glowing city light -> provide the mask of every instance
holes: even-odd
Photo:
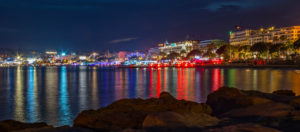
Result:
[[[66,56],[66,54],[67,53],[63,52],[62,51],[61,56]]]

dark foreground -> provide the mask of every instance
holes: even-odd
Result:
[[[177,100],[168,93],[164,92],[160,94],[160,98],[157,99],[153,98],[145,100],[139,99],[124,99],[117,101],[106,107],[95,110],[89,110],[81,112],[74,121],[74,127],[65,126],[55,128],[44,123],[36,123],[32,124],[19,122],[11,120],[0,121],[0,132],[11,131],[26,131],[30,132],[49,131],[102,131],[131,132],[148,132],[152,131],[175,132],[180,132],[184,131],[191,132],[197,131],[212,132],[277,132],[281,131],[292,132],[300,130],[300,96],[296,96],[292,91],[276,91],[271,94],[254,91],[242,91],[232,88],[223,87],[208,96],[206,104],[197,103],[189,101]]]

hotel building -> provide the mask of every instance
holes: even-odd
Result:
[[[248,29],[241,31],[234,32],[230,33],[230,45],[252,45],[259,42],[274,43],[272,44],[281,43],[285,43],[289,42],[293,43],[294,42],[300,38],[300,26],[291,26],[293,27],[289,27],[277,28],[273,27],[266,29],[261,28],[261,29],[256,30]]]
[[[157,48],[161,51],[159,52],[163,52],[167,54],[168,54],[172,52],[181,53],[182,51],[189,52],[194,49],[193,48],[194,45],[199,43],[199,41],[179,41],[181,42],[170,43],[166,42],[163,44],[158,44],[159,47]]]
[[[201,42],[197,44],[200,48],[203,47],[208,46],[210,44],[215,44],[217,46],[224,44],[226,42],[223,40],[217,39],[213,39],[211,40],[205,40],[199,41]]]

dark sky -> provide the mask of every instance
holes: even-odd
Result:
[[[114,50],[136,50],[147,49],[151,47],[156,46],[158,42],[183,40],[187,38],[200,40],[217,38],[228,39],[228,31],[234,29],[234,25],[241,25],[244,27],[258,28],[266,26],[281,26],[300,25],[300,0],[0,0],[0,48],[10,48],[49,49],[86,50],[103,50],[107,49]]]

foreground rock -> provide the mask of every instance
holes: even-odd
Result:
[[[280,103],[266,103],[264,104],[255,105],[245,108],[243,108],[232,110],[224,114],[221,115],[224,117],[236,118],[255,117],[285,117],[290,116],[294,109],[292,106]]]
[[[51,126],[49,126],[45,123],[23,123],[18,121],[10,120],[3,120],[5,121],[0,121],[0,131],[3,132],[15,131],[29,129],[35,129],[50,128],[54,128]]]
[[[264,93],[257,91],[252,91],[254,90],[248,91],[243,91],[241,90],[242,93],[247,96],[251,96],[263,98],[271,100],[274,102],[278,102],[287,104],[288,103],[293,99],[297,97],[293,96],[296,94],[289,90],[281,90],[275,91],[272,93]]]
[[[82,128],[65,127],[58,127],[56,128],[29,128],[15,131],[12,132],[94,132],[93,130]]]
[[[166,128],[175,127],[194,127],[198,128],[210,126],[214,126],[218,124],[219,120],[215,117],[202,113],[192,113],[180,114],[173,112],[163,112],[159,113],[149,114],[145,119],[143,123],[143,128],[160,127],[168,127]]]
[[[295,96],[295,93],[293,91],[287,90],[276,90],[278,91],[274,91],[273,94],[281,96],[291,96],[291,97]]]
[[[161,93],[159,100],[153,98],[145,100],[139,99],[125,99],[117,101],[106,107],[98,110],[93,110],[85,111],[81,112],[78,116],[74,121],[74,126],[79,127],[90,128],[94,130],[123,130],[128,128],[137,129],[141,129],[146,116],[151,114],[163,112],[173,112],[181,115],[194,113],[197,114],[211,114],[212,110],[209,106],[205,104],[201,104],[193,102],[181,100],[177,100],[168,93]]]
[[[208,95],[207,100],[207,104],[211,106],[215,115],[219,115],[223,113],[227,112],[234,109],[243,108],[250,106],[267,103],[272,102],[271,100],[257,96],[250,96],[245,94],[239,90],[234,88],[223,87],[221,88],[215,92]]]
[[[295,108],[295,109],[300,110],[300,97],[296,97],[298,98],[294,98],[289,101],[289,104]]]
[[[255,124],[249,123],[245,123],[247,124],[239,124],[227,126],[220,128],[215,128],[206,130],[205,132],[282,132],[276,129],[270,128]]]

